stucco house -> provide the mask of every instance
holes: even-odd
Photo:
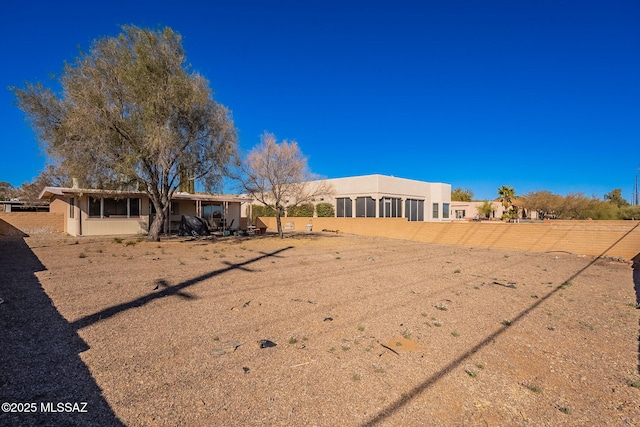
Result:
[[[460,221],[477,219],[482,218],[482,219],[501,220],[503,216],[508,210],[500,201],[499,199],[491,200],[492,211],[488,218],[479,213],[479,207],[485,203],[484,201],[451,201],[452,219]],[[525,204],[523,200],[515,197],[511,202],[517,211],[517,218],[533,220],[539,219],[535,210],[528,210],[524,208]]]
[[[38,198],[49,201],[49,211],[64,214],[64,232],[74,236],[105,235],[132,235],[147,234],[154,215],[153,206],[145,192],[136,191],[112,191],[92,189],[53,187],[45,187]],[[177,193],[172,196],[170,217],[164,231],[174,232],[178,229],[182,215],[198,216],[207,219],[211,227],[223,229],[240,229],[243,225],[241,221],[241,204],[248,202],[247,198],[222,195]]]
[[[451,184],[427,182],[377,174],[369,175],[341,178],[336,178],[309,182],[310,186],[320,182],[330,185],[333,190],[332,194],[315,200],[314,204],[325,202],[333,204],[336,217],[371,218],[405,218],[411,221],[451,221]]]

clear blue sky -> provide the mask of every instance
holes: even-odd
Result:
[[[39,80],[50,86],[49,76],[61,73],[64,61],[71,61],[96,38],[119,33],[121,24],[133,24],[144,27],[169,26],[181,34],[189,63],[209,80],[217,101],[232,109],[241,148],[246,151],[259,142],[260,133],[268,129],[280,139],[297,139],[313,172],[329,178],[376,173],[442,183],[473,190],[477,199],[495,198],[498,186],[512,185],[518,194],[545,189],[561,194],[580,191],[596,198],[617,187],[629,202],[640,163],[640,2],[635,0],[570,1],[554,0],[385,1],[283,0],[245,1],[123,1],[93,2],[5,0],[0,11],[0,35],[3,65],[0,70],[1,180],[17,186],[34,178],[47,160],[7,87]]]

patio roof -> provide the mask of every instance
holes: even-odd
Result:
[[[148,197],[147,193],[139,191],[105,190],[80,188],[54,187],[45,187],[39,196],[39,199],[49,199],[54,196],[87,195],[92,195],[106,197]],[[172,200],[198,201],[205,202],[236,202],[240,203],[247,202],[252,202],[251,198],[232,195],[221,195],[198,193],[194,194],[181,192],[174,192]]]

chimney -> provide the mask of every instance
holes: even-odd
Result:
[[[78,178],[72,178],[72,188],[74,189],[78,189],[79,187],[79,185]]]

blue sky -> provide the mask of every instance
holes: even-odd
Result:
[[[39,80],[54,86],[50,78],[98,37],[118,34],[123,23],[147,27],[169,26],[182,35],[187,57],[194,69],[209,79],[217,101],[232,109],[241,147],[245,152],[258,143],[260,134],[267,129],[281,139],[297,140],[313,172],[328,178],[377,173],[413,179],[445,183],[473,190],[476,199],[494,198],[500,185],[512,185],[518,194],[545,189],[564,195],[575,191],[599,197],[617,187],[630,202],[640,158],[640,4],[636,0],[578,1],[547,0],[463,1],[302,1],[276,0],[254,1],[122,1],[96,2],[5,0],[0,14],[3,66],[0,70],[1,180],[17,186],[34,178],[47,161],[8,88]]]

